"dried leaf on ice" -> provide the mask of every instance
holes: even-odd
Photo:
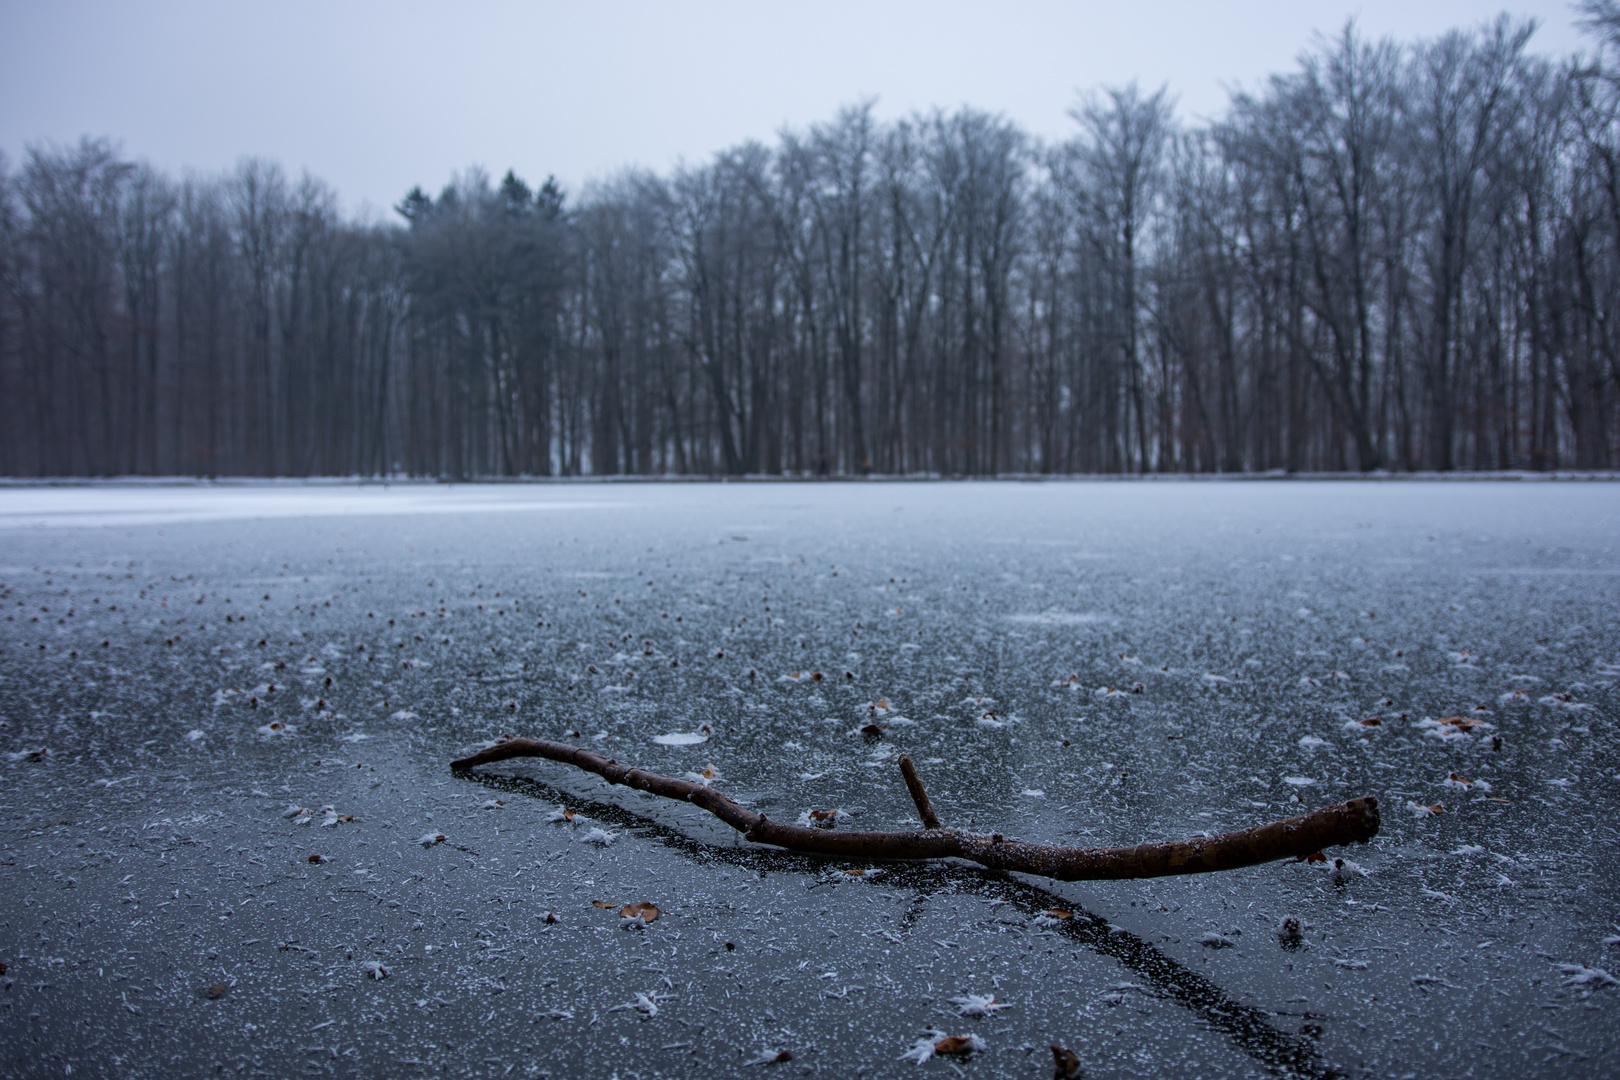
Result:
[[[962,1035],[945,1036],[934,1043],[933,1050],[937,1054],[966,1055],[976,1051],[981,1053],[987,1048],[985,1042],[976,1035],[972,1034]]]
[[[352,822],[354,815],[350,814],[346,815],[339,815],[332,806],[328,806],[323,808],[324,817],[321,823],[321,827],[333,827],[340,822]]]
[[[643,902],[623,905],[618,909],[618,913],[621,917],[631,919],[640,918],[643,923],[649,924],[657,919],[660,914],[660,909],[654,904],[650,902]]]

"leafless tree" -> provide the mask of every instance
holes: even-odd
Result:
[[[627,171],[568,199],[558,185],[468,171],[434,194],[412,188],[394,225],[345,220],[330,188],[251,158],[223,176],[169,179],[102,140],[36,148],[0,169],[0,472],[27,476],[125,473],[510,475],[1088,472],[1613,467],[1620,448],[1620,5],[1588,0],[1580,6],[1596,51],[1557,62],[1533,54],[1532,26],[1504,20],[1415,43],[1368,39],[1351,23],[1205,124],[1179,125],[1166,89],[1111,88],[1079,99],[1072,138],[1043,146],[1006,119],[968,108],[881,121],[871,101],[769,143],[748,142],[664,176]]]

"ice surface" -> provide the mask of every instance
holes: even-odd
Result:
[[[93,484],[54,487],[32,486],[0,487],[0,530],[32,528],[115,527],[213,521],[314,517],[355,517],[630,509],[637,504],[601,495],[601,489],[482,485],[386,484],[301,484],[245,480],[219,484],[121,486]]]
[[[1089,1075],[1603,1075],[1620,1046],[1617,694],[1620,671],[1620,485],[1343,482],[636,484],[0,488],[0,855],[3,1058],[15,1075],[234,1075],[334,1068],[346,1075],[760,1075],[748,1062],[841,1075],[908,1073],[929,1032],[925,1070],[1044,1076],[1047,1045],[1073,1047]],[[506,734],[558,739],[664,775],[700,777],[776,822],[837,810],[836,829],[917,827],[895,760],[910,754],[944,823],[1048,843],[1108,845],[1221,833],[1368,793],[1381,799],[1385,826],[1373,845],[1223,874],[1075,886],[1004,878],[967,867],[892,867],[759,850],[704,813],[537,760],[452,777],[447,761]],[[650,901],[662,916],[621,934],[620,906]],[[933,1049],[941,1038],[981,1040],[969,1060]]]

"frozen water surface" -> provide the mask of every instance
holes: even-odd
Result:
[[[1050,1076],[1052,1043],[1077,1052],[1087,1076],[1607,1076],[1620,1043],[1620,876],[1617,865],[1620,487],[1603,483],[1084,483],[1059,482],[0,489],[0,988],[0,1066],[9,1075],[655,1076],[745,1074]],[[1360,794],[1378,795],[1386,823],[1377,841],[1329,860],[1142,882],[1058,885],[957,866],[843,864],[753,847],[700,813],[540,761],[455,778],[446,763],[506,732],[570,741],[657,771],[700,778],[784,821],[817,812],[835,828],[914,827],[895,757],[910,752],[944,821],[1054,843],[1112,845],[1245,827]],[[966,1056],[919,1052],[947,1034],[984,1047]],[[617,908],[646,900],[659,908],[652,923]]]

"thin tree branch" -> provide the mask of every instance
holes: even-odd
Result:
[[[925,829],[936,830],[942,827],[911,760],[908,755],[902,754],[898,760],[898,765],[908,789],[918,811],[920,819]]]
[[[597,774],[610,782],[701,807],[743,834],[747,840],[805,853],[858,858],[911,859],[962,858],[992,869],[1021,872],[1063,881],[1141,878],[1228,870],[1289,857],[1303,857],[1330,846],[1369,841],[1379,830],[1377,799],[1364,797],[1297,817],[1223,835],[1108,849],[1074,848],[1027,843],[952,829],[931,829],[919,832],[842,832],[773,822],[706,785],[632,768],[585,749],[539,740],[514,737],[451,764],[458,771],[516,757],[542,757]]]

